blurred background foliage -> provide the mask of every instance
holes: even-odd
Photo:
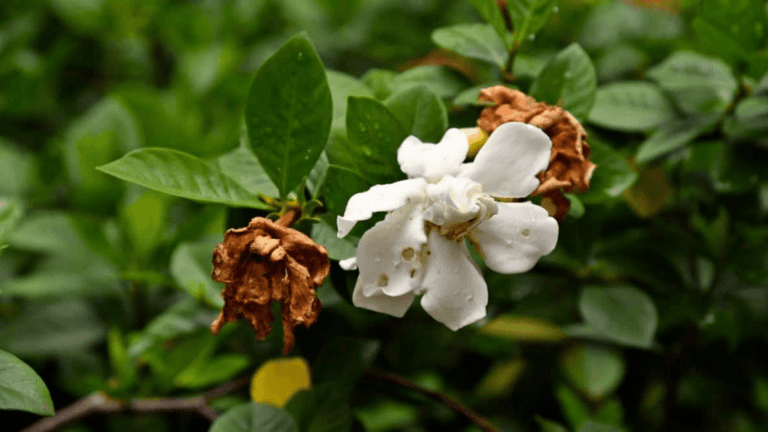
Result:
[[[310,364],[312,388],[292,399],[285,408],[303,431],[477,431],[464,417],[420,395],[374,379],[370,371],[394,372],[424,387],[464,401],[503,431],[759,431],[768,429],[768,368],[765,361],[768,308],[768,71],[766,4],[762,1],[577,1],[560,2],[539,32],[526,37],[515,59],[513,85],[542,99],[552,97],[552,81],[561,83],[555,96],[586,125],[597,168],[590,191],[574,198],[555,251],[529,273],[517,275],[486,274],[490,295],[488,319],[453,334],[416,306],[401,320],[353,308],[348,299],[357,274],[341,272],[337,264],[319,293],[324,309],[316,326],[298,331],[294,352]],[[436,120],[425,120],[422,139],[437,140],[444,129],[443,111],[451,127],[474,127],[480,108],[474,103],[478,88],[500,82],[499,63],[464,58],[435,44],[450,45],[433,30],[452,25],[483,22],[471,2],[455,0],[46,0],[4,0],[0,6],[0,304],[0,348],[24,360],[43,378],[58,409],[98,390],[122,399],[192,395],[255,371],[280,355],[281,329],[259,343],[246,323],[231,324],[216,338],[207,330],[222,304],[220,285],[210,280],[211,252],[227,227],[238,227],[267,212],[204,204],[169,196],[116,179],[94,169],[143,146],[179,149],[209,161],[251,191],[277,197],[277,190],[264,175],[254,175],[241,146],[241,118],[253,73],[288,37],[305,30],[327,69],[334,100],[334,122],[330,140],[343,140],[347,96],[376,97],[414,131],[393,95],[416,86],[438,101]],[[120,414],[99,415],[67,426],[67,432],[209,430],[196,414]],[[355,244],[337,240],[329,224],[355,190],[333,189],[331,182],[320,195],[326,205],[323,221],[311,228],[314,240],[326,245],[335,260],[353,255]],[[35,414],[4,410],[4,424],[17,431],[39,419]],[[248,400],[246,391],[215,399],[211,406],[221,413]],[[588,94],[565,73],[575,66],[577,78],[594,76]]]

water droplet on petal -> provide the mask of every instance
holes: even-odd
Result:
[[[521,231],[521,236],[525,238],[528,238],[530,235],[531,234],[530,229],[526,228]]]
[[[406,260],[410,260],[414,257],[415,253],[414,249],[409,247],[405,249],[404,249],[402,253],[403,258]]]
[[[383,287],[388,285],[388,277],[387,275],[382,273],[379,278],[378,282],[378,286]]]

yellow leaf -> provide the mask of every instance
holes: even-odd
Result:
[[[513,387],[525,367],[525,362],[520,359],[514,359],[496,362],[482,379],[475,390],[475,393],[482,398],[494,398],[508,393]]]
[[[262,403],[278,407],[283,407],[293,395],[302,390],[311,387],[309,364],[302,357],[293,357],[270,360],[263,364],[254,374],[251,384],[251,399],[255,402]]]
[[[562,340],[565,336],[561,328],[556,325],[540,319],[530,317],[500,316],[491,321],[480,329],[481,333],[518,341],[532,341],[555,342]]]
[[[627,203],[638,216],[645,218],[651,217],[662,210],[670,200],[672,196],[673,188],[672,184],[663,168],[660,166],[649,168],[640,168],[638,173],[639,175],[638,179],[634,185],[624,191],[623,196]]]

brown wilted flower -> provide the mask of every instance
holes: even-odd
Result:
[[[271,323],[275,319],[270,309],[272,301],[280,302],[284,330],[283,353],[287,355],[294,343],[293,329],[300,324],[310,327],[317,319],[321,306],[315,291],[329,272],[330,265],[326,249],[301,232],[287,227],[293,216],[273,222],[265,218],[253,218],[246,228],[228,230],[225,235],[224,242],[217,245],[213,253],[213,280],[226,283],[223,293],[225,304],[220,314],[211,326],[211,331],[216,335],[225,323],[242,318],[247,319],[256,332],[259,339],[264,339],[271,330]]]
[[[540,185],[531,195],[541,195],[556,207],[555,216],[561,223],[571,204],[563,193],[587,190],[596,165],[589,160],[590,148],[586,141],[587,135],[580,123],[567,111],[561,107],[548,105],[537,101],[520,91],[501,86],[494,86],[481,90],[478,100],[494,103],[494,106],[483,108],[477,124],[489,134],[502,124],[509,122],[521,122],[530,124],[540,128],[551,138],[553,145],[548,168],[539,174]]]

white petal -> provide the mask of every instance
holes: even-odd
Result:
[[[352,196],[348,202],[344,215],[337,217],[338,238],[342,238],[347,235],[358,221],[369,219],[374,212],[389,211],[402,207],[411,197],[422,195],[427,183],[425,179],[417,178],[384,185],[375,185],[365,192],[358,193]]]
[[[534,176],[548,166],[552,143],[548,136],[540,128],[522,123],[505,123],[493,132],[486,143],[480,150],[472,163],[463,165],[460,176],[472,179],[482,184],[484,192],[494,196],[519,198],[526,197],[538,187],[540,181]]]
[[[391,315],[397,317],[402,317],[410,306],[415,298],[415,294],[411,293],[407,293],[403,295],[395,297],[391,297],[381,292],[368,296],[364,296],[359,280],[355,288],[352,296],[353,304],[358,307],[374,311]]]
[[[480,223],[467,236],[490,268],[501,273],[519,273],[528,271],[534,266],[540,257],[549,253],[554,249],[557,241],[559,228],[555,219],[549,216],[545,209],[529,202],[522,203],[498,203],[499,213]]]
[[[486,218],[496,213],[496,203],[491,197],[483,195],[481,184],[467,178],[457,178],[450,176],[444,176],[439,183],[426,185],[426,207],[424,211],[424,219],[440,227],[440,233],[444,235],[459,235]]]
[[[477,321],[485,317],[488,298],[487,286],[480,272],[470,258],[463,240],[457,242],[448,240],[433,230],[429,235],[426,271],[422,285],[425,293],[421,300],[422,307],[434,318],[455,331],[462,327]]]
[[[411,203],[395,211],[364,234],[359,243],[356,256],[360,272],[358,284],[364,296],[370,296],[382,292],[389,296],[399,296],[413,291],[418,288],[424,275],[421,254],[422,247],[427,240],[420,204]]]
[[[344,270],[351,271],[357,270],[358,268],[357,263],[357,259],[356,257],[352,257],[339,261],[339,263],[340,267]]]
[[[401,170],[411,178],[416,177],[421,177],[429,179],[438,179],[444,175],[456,175],[469,150],[468,137],[458,129],[452,128],[446,132],[440,142],[436,144],[424,143],[414,136],[410,136],[401,144],[397,155]]]

